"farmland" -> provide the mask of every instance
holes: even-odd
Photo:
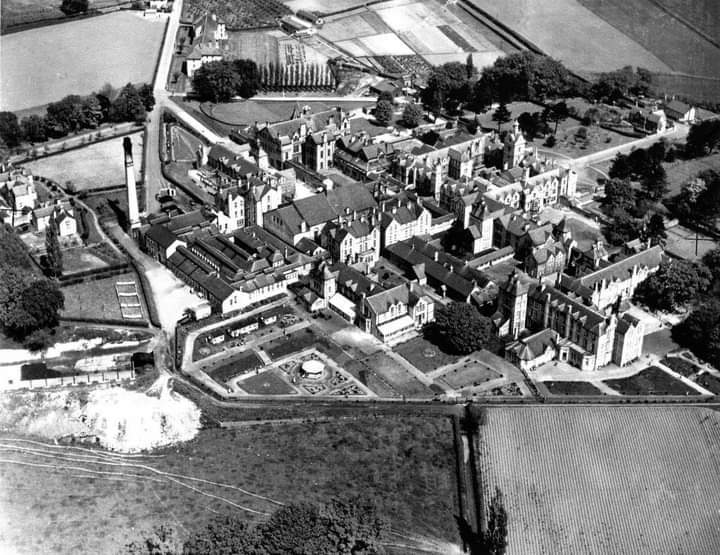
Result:
[[[164,31],[165,19],[147,19],[137,12],[120,12],[2,36],[0,40],[0,66],[3,76],[0,91],[0,109],[12,111],[46,104],[70,94],[88,94],[99,89],[107,82],[116,87],[129,83],[143,83],[152,81],[158,52]]]
[[[705,38],[659,7],[654,0],[636,0],[629,2],[622,0],[577,0],[586,8],[654,54],[673,70],[685,73],[716,77],[720,72],[720,49]],[[711,20],[707,11],[703,18],[709,25],[712,20],[717,30],[717,19]],[[683,5],[694,3],[686,0]],[[685,15],[685,7],[680,12]]]
[[[319,36],[335,44],[350,55],[362,58],[389,56],[422,56],[428,64],[437,64],[449,61],[464,61],[470,53],[478,67],[490,64],[503,53],[477,29],[467,24],[451,11],[434,0],[419,1],[383,3],[326,18],[326,23],[319,31]]]
[[[132,461],[160,470],[231,485],[286,503],[295,501],[324,502],[330,498],[363,495],[376,500],[394,529],[456,543],[452,442],[449,423],[442,419],[408,418],[379,419],[359,418],[324,424],[284,424],[280,426],[259,425],[235,430],[212,429],[202,431],[194,441],[147,456],[140,456]],[[126,468],[127,476],[92,475],[92,471],[118,471],[120,467],[101,462],[66,462],[38,455],[6,452],[2,459],[22,462],[80,466],[91,472],[59,468],[53,469],[0,462],[0,551],[23,553],[115,553],[141,529],[165,522],[178,526],[182,530],[201,523],[215,513],[234,511],[237,517],[251,519],[259,517],[235,508],[222,499],[259,511],[270,512],[278,506],[228,487],[152,474],[145,469]],[[104,453],[111,461],[127,462],[116,456]],[[66,457],[72,452],[66,448],[52,448],[55,452],[63,450]]]
[[[77,191],[91,190],[95,188],[124,184],[124,162],[122,146],[123,138],[115,138],[63,153],[43,158],[23,164],[35,175],[39,175],[63,184],[69,181],[74,185]],[[142,148],[142,133],[137,133],[130,136],[133,146],[133,157],[136,179],[141,180],[143,155]]]
[[[277,0],[264,0],[260,2],[249,0],[190,0],[183,5],[183,13],[192,19],[206,13],[215,13],[220,20],[226,23],[228,30],[235,30],[248,28],[269,27],[276,27],[277,18],[290,13],[289,9]]]
[[[716,553],[720,538],[720,478],[717,455],[720,444],[720,413],[706,409],[670,407],[628,407],[558,408],[535,407],[521,410],[501,408],[488,410],[488,422],[481,430],[484,454],[483,473],[487,478],[486,489],[492,492],[496,486],[502,490],[509,517],[508,555],[555,553],[612,553],[616,555],[646,553],[692,553],[698,555]]]
[[[513,2],[498,2],[494,0],[471,0],[472,3],[528,39],[549,55],[562,61],[571,69],[588,72],[610,71],[624,65],[641,66],[655,71],[666,72],[670,70],[669,66],[651,52],[582,5],[578,0],[555,0],[551,2],[539,2],[532,0],[520,0]],[[648,33],[657,35],[661,41],[664,33]],[[624,2],[629,6],[636,3]]]

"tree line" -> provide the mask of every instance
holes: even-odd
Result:
[[[48,344],[53,329],[59,324],[59,312],[64,306],[64,298],[56,280],[38,276],[25,246],[9,224],[1,224],[0,229],[0,326],[4,334],[16,340],[24,341],[26,347],[34,350],[44,348]]]
[[[0,112],[0,147],[15,148],[26,142],[31,143],[43,142],[51,138],[60,138],[85,129],[94,129],[103,123],[144,122],[148,112],[153,109],[155,102],[152,86],[147,84],[136,87],[129,83],[118,90],[107,84],[98,92],[86,96],[76,95],[69,95],[57,102],[48,105],[44,116],[33,114],[20,119],[12,112]]]

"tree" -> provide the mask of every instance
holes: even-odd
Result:
[[[682,260],[674,260],[669,262],[663,262],[657,271],[640,284],[635,293],[635,297],[652,309],[659,310],[673,311],[685,305],[707,291],[711,282],[712,274],[704,265]]]
[[[686,319],[672,328],[672,337],[675,342],[692,350],[694,354],[716,367],[720,366],[720,300],[713,298],[707,300],[691,311]]]
[[[59,320],[58,313],[64,306],[64,297],[55,281],[28,275],[27,271],[7,266],[0,266],[0,324],[6,334],[19,339],[24,338],[36,330],[56,326]]]
[[[610,178],[623,180],[628,179],[632,176],[632,169],[627,155],[620,153],[618,153],[614,159],[608,173]]]
[[[720,247],[717,247],[707,252],[706,252],[702,259],[703,264],[708,268],[716,282],[720,282]]]
[[[109,120],[116,123],[129,121],[141,123],[146,119],[146,106],[143,98],[135,87],[130,82],[121,89],[121,90],[111,105],[108,115]]]
[[[11,148],[17,147],[20,143],[22,139],[22,131],[16,115],[11,112],[3,111],[5,112],[0,112],[0,136],[7,146]]]
[[[69,16],[87,12],[89,8],[89,0],[63,0],[60,9],[64,14]]]
[[[492,116],[492,120],[498,124],[498,133],[500,130],[501,125],[510,121],[512,116],[511,112],[508,110],[507,106],[503,103],[496,109]]]
[[[230,101],[237,92],[240,87],[240,78],[229,63],[224,61],[217,61],[205,64],[196,70],[193,76],[193,87],[195,92],[201,100],[216,103]]]
[[[619,209],[612,212],[610,216],[610,223],[605,226],[603,230],[608,242],[614,245],[620,245],[633,240],[639,238],[642,232],[643,226],[642,221],[634,217],[624,210]]]
[[[646,224],[642,234],[643,239],[650,240],[652,245],[664,244],[667,238],[664,220],[663,216],[656,213],[651,216]]]
[[[630,212],[636,204],[636,200],[635,193],[629,180],[611,179],[605,182],[604,188],[605,194],[601,201],[601,205],[609,215],[620,210]]]
[[[482,553],[486,555],[504,555],[507,545],[507,513],[504,505],[502,493],[496,488],[488,510],[487,530],[484,534],[483,543],[483,549]]]
[[[549,127],[545,121],[544,121],[540,112],[528,113],[530,112],[523,112],[518,118],[518,123],[523,132],[531,139],[535,138],[536,136],[543,135],[549,132]]]
[[[485,347],[490,342],[492,333],[492,324],[490,320],[482,315],[472,306],[466,303],[452,302],[446,306],[438,308],[435,321],[427,326],[426,331],[429,337],[450,353],[467,354]]]
[[[260,553],[258,535],[248,527],[247,523],[233,516],[222,515],[212,519],[204,526],[195,532],[184,542],[182,552],[186,555],[224,555]]]
[[[235,93],[244,98],[249,98],[256,95],[261,85],[260,73],[255,61],[248,59],[236,59],[231,62],[233,71],[239,80]]]
[[[544,101],[548,98],[564,96],[568,91],[571,81],[569,73],[565,67],[558,61],[526,50],[497,59],[492,66],[485,68],[475,87],[475,94],[503,103],[507,103],[517,100]]]
[[[458,109],[460,105],[469,100],[469,92],[467,72],[467,67],[459,62],[450,62],[434,68],[428,78],[427,86],[422,93],[422,101],[428,109],[437,112],[444,109],[452,112]]]
[[[151,112],[156,104],[156,100],[154,96],[153,88],[151,84],[145,83],[138,89],[138,93],[143,103],[146,112]]]
[[[391,92],[386,90],[380,92],[378,96],[377,101],[386,101],[392,103],[390,104],[394,103],[395,98]]]
[[[645,174],[641,179],[641,189],[646,198],[653,202],[660,202],[668,191],[667,176],[664,168],[661,164],[657,164],[647,170]]]
[[[55,277],[61,275],[63,268],[62,253],[59,242],[59,230],[55,212],[52,213],[46,228],[45,244],[46,248],[45,265],[45,269],[48,275]]]
[[[570,115],[566,102],[562,101],[547,106],[543,112],[543,119],[551,121],[555,123],[553,134],[556,134],[559,123],[567,119]]]
[[[469,53],[467,57],[465,67],[466,65],[466,76],[468,80],[474,80],[477,76],[477,70],[474,65],[473,54]]]
[[[58,313],[64,306],[64,296],[58,286],[57,282],[47,279],[37,279],[29,284],[24,290],[22,296],[22,307],[33,321],[35,329],[42,329],[53,328],[57,326],[59,322],[59,317]]]
[[[409,128],[413,128],[418,126],[423,119],[424,113],[422,106],[418,104],[414,103],[408,103],[405,107],[403,111],[402,119],[405,126]]]
[[[57,102],[49,104],[46,110],[46,127],[50,135],[58,137],[86,128],[96,128],[103,116],[101,104],[95,95],[85,97],[77,95],[70,95]]]
[[[379,100],[376,105],[374,114],[377,121],[380,125],[385,126],[389,125],[392,119],[393,113],[393,107],[391,103],[385,100]]]
[[[688,134],[686,142],[686,152],[688,156],[695,157],[704,156],[711,153],[720,143],[720,120],[714,119],[700,122],[692,125]]]
[[[332,542],[324,522],[317,507],[308,503],[301,503],[293,505],[289,505],[276,511],[266,523],[259,525],[258,529],[263,547],[270,553],[293,553],[306,555],[335,553],[332,549]]]
[[[25,140],[35,143],[36,142],[43,142],[47,140],[47,134],[45,126],[45,119],[33,113],[32,115],[25,117],[21,120],[20,125]]]
[[[182,552],[183,543],[177,530],[173,527],[166,524],[163,524],[141,534],[140,538],[131,542],[125,546],[126,552],[130,555],[177,555]]]
[[[636,90],[639,83],[638,76],[631,66],[626,66],[613,72],[601,73],[592,87],[592,96],[597,100],[612,102],[619,100],[633,91]]]

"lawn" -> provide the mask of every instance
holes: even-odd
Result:
[[[108,265],[104,260],[93,253],[91,248],[74,248],[62,250],[63,270],[63,274],[70,274],[104,267]]]
[[[662,363],[683,376],[688,377],[699,372],[700,368],[683,357],[667,357],[667,356],[661,360]]]
[[[437,346],[422,337],[418,337],[407,342],[397,345],[393,350],[400,355],[422,372],[427,373],[435,370],[443,366],[457,362],[461,356],[448,354],[444,352]]]
[[[264,395],[286,395],[297,394],[297,391],[286,382],[281,376],[281,371],[273,368],[238,382],[236,383],[241,389],[249,394]]]
[[[63,317],[100,319],[107,320],[123,320],[123,316],[115,287],[118,282],[125,282],[134,281],[139,292],[141,285],[138,278],[132,271],[128,273],[97,280],[62,287],[61,291],[65,297],[65,309],[60,313]],[[140,297],[141,309],[143,314],[147,313],[141,294]]]
[[[114,13],[6,35],[1,38],[0,68],[3,76],[0,88],[1,109],[12,111],[50,103],[71,94],[88,94],[99,89],[106,83],[119,87],[129,82],[143,83],[152,81],[164,31],[166,19],[143,18],[140,12],[122,11]]]
[[[416,378],[398,362],[383,352],[377,352],[361,361],[370,369],[398,395],[413,397],[432,397],[434,393]]]
[[[701,386],[715,394],[720,396],[720,378],[712,374],[705,372],[699,375],[695,381]]]
[[[28,162],[24,164],[35,175],[39,175],[55,181],[63,185],[70,180],[77,191],[91,190],[95,188],[125,184],[125,172],[123,152],[123,137],[103,141],[78,149]],[[142,179],[143,144],[143,133],[137,133],[130,135],[133,147],[133,161],[137,181]]]
[[[664,163],[663,165],[667,174],[667,182],[670,189],[668,195],[671,196],[678,194],[681,190],[683,186],[696,177],[700,173],[706,170],[716,170],[720,165],[720,153],[715,153],[707,156],[685,160],[678,160],[672,163]]]
[[[587,382],[556,381],[541,382],[548,390],[551,395],[604,395],[601,391],[591,384]]]
[[[717,246],[716,240],[702,233],[698,235],[695,231],[680,225],[678,225],[666,230],[667,238],[665,246],[665,251],[674,256],[694,260],[702,258],[705,253],[713,249]]]
[[[697,395],[700,393],[693,388],[686,385],[658,367],[651,366],[636,374],[626,378],[606,380],[604,383],[621,394],[626,395]]]
[[[717,455],[720,444],[720,413],[703,407],[543,407],[495,408],[487,410],[487,425],[482,428],[484,450],[483,481],[490,492],[497,486],[502,491],[508,516],[508,555],[547,554],[601,554],[626,555],[649,554],[715,554],[720,543],[718,516],[720,489]]]
[[[502,377],[501,373],[495,371],[483,363],[473,360],[471,360],[463,364],[448,371],[437,378],[447,384],[454,389],[460,389],[466,387],[476,386],[488,381]]]
[[[250,351],[233,358],[232,361],[221,366],[206,370],[206,373],[212,377],[216,381],[222,383],[226,382],[238,375],[264,367],[263,361],[252,351]]]
[[[317,334],[312,328],[308,327],[284,336],[279,337],[259,346],[269,355],[271,359],[276,360],[311,347],[315,345],[317,341]]]
[[[216,429],[204,430],[190,443],[132,460],[159,470],[233,486],[223,487],[181,479],[174,482],[162,476],[151,475],[138,468],[124,469],[129,476],[105,476],[69,469],[49,469],[0,463],[0,534],[9,552],[36,553],[115,553],[141,529],[168,521],[183,531],[217,514],[232,511],[241,518],[259,518],[235,508],[226,502],[189,489],[185,484],[245,507],[269,513],[278,506],[231,488],[238,487],[283,502],[324,502],[333,497],[365,496],[375,499],[395,530],[432,537],[442,542],[458,542],[454,516],[455,512],[454,459],[449,422],[444,419],[403,418],[357,418],[322,424],[284,424],[280,426],[260,425],[237,430]],[[82,462],[66,464],[116,473],[120,467]],[[2,458],[47,464],[52,459],[8,454]]]

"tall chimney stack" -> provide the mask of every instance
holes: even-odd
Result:
[[[123,142],[125,165],[125,180],[127,189],[128,201],[128,220],[130,231],[140,228],[140,221],[137,197],[136,184],[132,154],[132,144],[129,137],[125,137]]]

